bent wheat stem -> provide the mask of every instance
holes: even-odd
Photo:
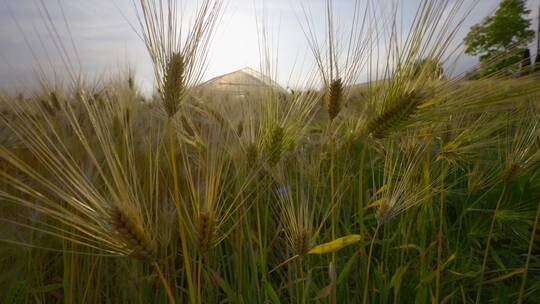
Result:
[[[174,304],[176,303],[173,292],[172,292],[171,288],[159,266],[157,262],[153,262],[152,264],[153,264],[156,270],[157,271],[164,288],[165,288],[166,293],[170,304]]]

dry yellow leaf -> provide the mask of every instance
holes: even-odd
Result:
[[[338,251],[347,246],[356,243],[360,241],[361,237],[360,235],[351,235],[342,237],[326,243],[313,247],[307,254],[323,254],[330,253]]]

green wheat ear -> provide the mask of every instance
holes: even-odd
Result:
[[[272,167],[276,165],[279,160],[281,159],[281,155],[283,151],[284,129],[285,128],[275,125],[270,133],[270,137],[266,145],[266,155],[268,164]]]
[[[403,96],[392,106],[374,118],[369,122],[367,127],[368,133],[379,139],[387,136],[391,133],[397,130],[405,124],[406,124],[410,117],[416,113],[423,100],[415,92],[411,92]]]
[[[259,153],[258,148],[255,143],[249,143],[246,149],[246,153],[245,151],[248,166],[251,166],[249,167],[256,165],[257,162],[259,158]]]
[[[182,55],[178,53],[173,53],[167,65],[166,72],[164,79],[164,95],[163,100],[165,109],[168,116],[171,117],[175,115],[178,110],[183,98],[185,87],[184,73],[185,73],[184,59]]]

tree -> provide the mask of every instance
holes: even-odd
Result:
[[[488,74],[505,69],[510,72],[517,67],[519,73],[520,62],[523,58],[524,51],[527,47],[534,37],[534,31],[530,30],[531,20],[525,17],[531,12],[525,8],[525,0],[503,0],[494,15],[487,17],[480,23],[471,27],[470,31],[464,39],[466,47],[465,53],[476,56],[480,56],[481,66],[481,74]]]

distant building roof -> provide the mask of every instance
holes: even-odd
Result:
[[[270,78],[257,71],[250,68],[245,68],[213,78],[202,84],[201,87],[205,88],[209,88],[213,90],[228,91],[242,95],[247,92],[271,87],[284,91],[286,91]]]

